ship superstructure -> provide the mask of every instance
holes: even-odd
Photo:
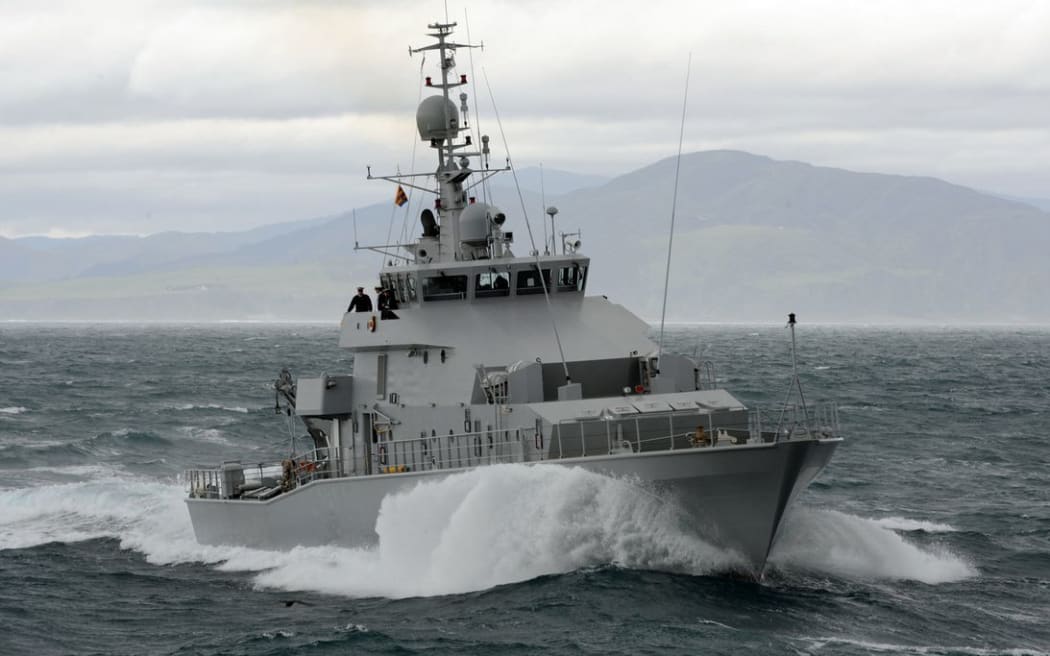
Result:
[[[420,138],[433,149],[438,163],[433,173],[375,176],[434,196],[433,205],[421,211],[418,238],[409,243],[377,247],[385,256],[378,280],[389,296],[375,312],[346,312],[341,322],[339,344],[355,353],[353,374],[294,379],[285,371],[276,383],[278,394],[307,426],[314,448],[269,464],[224,463],[220,468],[188,471],[189,507],[198,541],[275,548],[331,543],[358,546],[376,541],[375,520],[384,497],[425,480],[495,463],[577,466],[610,475],[631,477],[680,506],[701,535],[741,554],[755,574],[761,572],[786,507],[828,462],[839,440],[834,406],[791,405],[765,416],[716,386],[710,367],[659,349],[649,338],[649,326],[618,303],[585,294],[591,263],[574,240],[557,248],[516,248],[507,215],[479,194],[491,169],[489,137],[472,134],[468,121],[467,76],[455,73],[455,51],[472,46],[452,41],[454,22],[429,25],[434,43],[416,50],[437,53],[441,77],[424,85],[435,92],[420,103],[415,117]]]

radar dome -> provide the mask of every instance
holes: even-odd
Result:
[[[422,101],[417,110],[417,127],[422,140],[427,141],[434,139],[444,139],[458,135],[459,113],[452,100],[447,100],[442,96],[430,96]]]
[[[467,206],[459,215],[460,233],[460,240],[465,243],[480,244],[487,243],[489,232],[489,221],[501,211],[494,206],[483,203],[475,203]]]

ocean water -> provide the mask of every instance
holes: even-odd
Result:
[[[348,371],[352,358],[338,350],[335,326],[241,325],[188,326],[1,324],[0,329],[0,655],[33,654],[738,654],[1050,654],[1050,446],[1046,443],[1050,401],[1050,330],[800,326],[800,372],[809,400],[838,400],[845,437],[833,461],[787,518],[763,581],[727,576],[733,558],[673,521],[655,500],[622,482],[571,469],[510,466],[473,471],[387,499],[377,526],[382,542],[374,549],[313,548],[279,552],[198,546],[194,541],[178,476],[186,468],[237,456],[249,462],[277,457],[289,447],[289,426],[273,412],[272,380],[284,365],[298,375]],[[789,334],[780,326],[692,326],[671,329],[671,349],[713,361],[718,380],[749,404],[776,405],[790,382]]]

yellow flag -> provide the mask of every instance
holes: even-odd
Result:
[[[402,206],[409,201],[406,193],[403,188],[399,184],[395,197],[395,203],[398,207]]]

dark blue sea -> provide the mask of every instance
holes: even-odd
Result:
[[[336,326],[230,324],[205,326],[0,324],[0,655],[97,654],[808,654],[1050,655],[1050,330],[1043,328],[912,328],[799,326],[799,364],[807,399],[838,401],[845,440],[833,461],[787,518],[763,581],[744,580],[725,573],[725,554],[652,512],[621,485],[604,485],[583,472],[559,469],[528,476],[510,467],[479,472],[430,488],[425,504],[410,492],[384,509],[381,544],[373,549],[309,548],[282,553],[196,545],[183,502],[182,470],[235,457],[250,462],[277,459],[289,449],[289,425],[273,411],[272,381],[283,366],[302,376],[349,371],[353,360],[337,348]],[[789,335],[782,326],[689,326],[671,330],[671,349],[715,362],[717,380],[749,404],[776,406],[790,383]]]

